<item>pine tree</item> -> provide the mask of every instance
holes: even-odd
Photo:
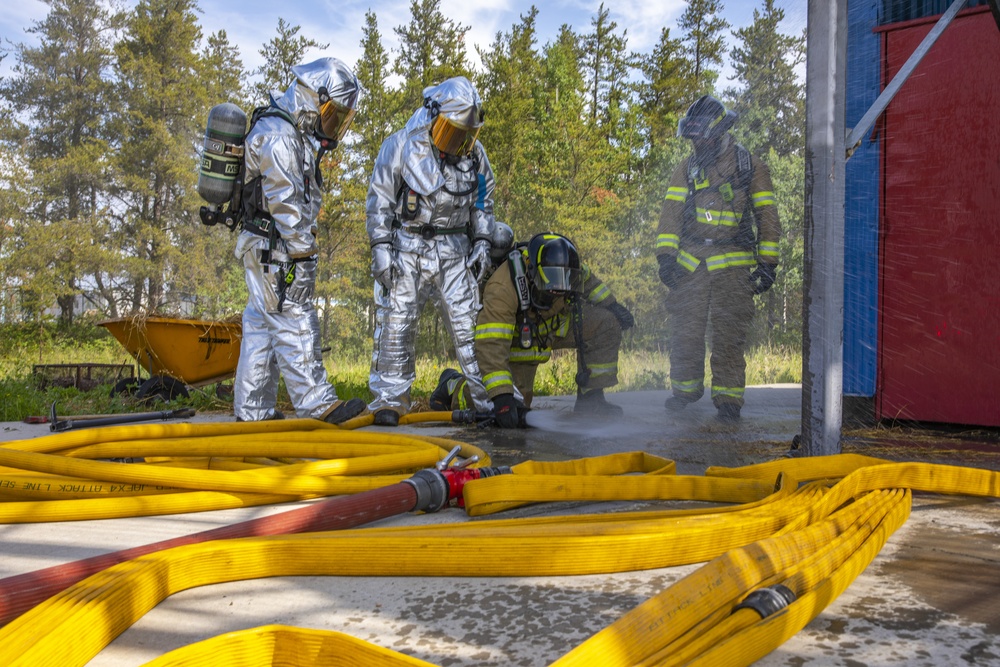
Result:
[[[28,314],[25,307],[31,308],[32,304],[26,302],[34,292],[30,283],[33,274],[25,273],[23,258],[26,251],[25,240],[31,229],[39,227],[28,214],[32,194],[29,190],[31,180],[24,148],[28,131],[24,125],[17,121],[12,105],[0,96],[0,162],[5,166],[0,172],[0,275],[5,276],[0,288],[0,311],[3,321],[12,321]]]
[[[478,79],[478,87],[484,100],[485,122],[480,138],[486,148],[496,179],[496,216],[512,227],[517,235],[531,223],[537,203],[532,195],[531,184],[537,177],[537,166],[532,160],[530,147],[538,130],[539,117],[535,102],[542,70],[541,58],[536,48],[536,19],[539,11],[533,7],[508,33],[498,34],[488,50],[479,50],[485,71]]]
[[[270,91],[275,90],[284,91],[290,83],[289,71],[292,66],[303,63],[307,52],[311,49],[323,50],[329,48],[329,44],[322,44],[298,34],[302,26],[291,26],[284,19],[279,17],[277,28],[277,35],[261,48],[259,52],[265,59],[265,63],[255,70],[252,75],[263,77],[252,86],[253,98],[249,108],[268,104]]]
[[[123,108],[115,119],[115,132],[121,140],[115,159],[118,224],[112,246],[121,252],[120,262],[129,280],[126,309],[133,314],[141,310],[180,309],[202,282],[200,257],[188,251],[204,230],[195,213],[202,203],[195,194],[195,156],[192,149],[201,141],[208,104],[207,94],[200,77],[201,62],[197,50],[202,35],[196,20],[194,0],[141,0],[129,16],[124,39],[117,46],[117,73]],[[167,295],[169,286],[176,288],[173,295]]]
[[[363,91],[363,99],[351,130],[358,136],[351,149],[357,154],[358,167],[364,175],[370,174],[376,157],[383,141],[396,130],[391,121],[398,111],[398,95],[386,84],[389,77],[389,56],[382,43],[376,14],[370,11],[365,14],[365,25],[362,29],[361,46],[364,52],[356,67],[356,74]]]
[[[662,28],[659,42],[650,54],[638,57],[640,70],[645,78],[643,84],[639,87],[638,98],[649,132],[650,143],[654,146],[661,146],[674,137],[678,121],[697,94],[692,62],[685,58],[682,39],[671,38],[669,28]]]
[[[605,135],[609,140],[615,135],[622,113],[622,107],[627,104],[628,92],[627,82],[634,63],[626,51],[627,41],[626,31],[620,35],[616,35],[617,23],[610,20],[610,12],[602,3],[591,21],[593,32],[583,36],[581,41],[582,65],[588,90],[588,113],[592,125],[602,127]]]
[[[220,30],[208,37],[206,46],[202,51],[202,78],[208,89],[208,99],[214,104],[228,102],[238,105],[242,104],[246,97],[246,75],[238,46],[231,43],[225,30]]]
[[[711,69],[712,66],[722,66],[725,53],[725,45],[723,32],[730,27],[729,22],[720,17],[724,9],[722,0],[688,0],[688,5],[677,24],[684,33],[683,41],[688,57],[692,63],[695,89],[700,93],[711,91],[718,76],[718,71]]]
[[[469,28],[446,18],[440,9],[440,0],[410,0],[411,19],[409,24],[394,29],[400,41],[400,50],[394,65],[394,72],[404,79],[401,103],[402,112],[406,117],[422,104],[424,88],[458,75],[471,78],[471,70],[467,62],[465,48],[465,36]]]
[[[84,0],[51,0],[48,16],[27,31],[38,36],[39,46],[17,45],[14,76],[2,83],[2,94],[14,113],[26,116],[25,156],[30,174],[30,204],[21,214],[34,222],[22,237],[13,268],[23,287],[38,298],[37,308],[48,307],[53,299],[59,303],[63,323],[73,322],[74,304],[88,270],[98,268],[104,253],[102,241],[103,209],[107,204],[105,183],[109,134],[105,118],[108,109],[116,106],[108,73],[113,59],[109,37],[121,19],[105,5]]]
[[[727,95],[735,100],[734,109],[741,115],[736,132],[741,141],[755,153],[766,155],[772,147],[781,156],[802,152],[804,145],[804,90],[794,69],[804,61],[805,49],[805,36],[793,37],[780,33],[780,24],[784,17],[784,10],[775,7],[773,0],[763,0],[761,9],[753,12],[753,24],[733,32],[739,43],[732,51],[731,56],[739,87],[727,91]]]

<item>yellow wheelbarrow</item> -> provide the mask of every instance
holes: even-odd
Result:
[[[165,401],[188,396],[188,389],[217,383],[234,377],[239,358],[242,326],[240,321],[213,321],[159,317],[130,317],[109,320],[97,323],[110,331],[142,368],[146,369],[150,377],[139,385],[136,380],[126,379],[117,384],[111,394],[131,393],[134,388],[136,398],[146,400],[158,397]]]

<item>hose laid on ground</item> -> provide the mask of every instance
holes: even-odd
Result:
[[[594,457],[561,467],[533,462],[514,467],[514,475],[482,479],[466,485],[465,501],[471,513],[527,502],[695,496],[743,503],[704,511],[676,510],[484,521],[205,542],[153,553],[108,568],[64,590],[0,629],[0,665],[81,665],[166,596],[195,586],[268,576],[333,575],[453,576],[453,564],[439,554],[460,552],[481,565],[473,575],[490,577],[582,574],[656,568],[706,560],[710,562],[584,642],[554,664],[670,664],[677,658],[700,664],[746,664],[767,653],[810,621],[860,573],[909,513],[910,490],[1000,497],[1000,472],[924,464],[900,464],[835,456],[819,459],[792,459],[734,470],[712,469],[705,479],[677,477],[668,462],[633,454],[630,463],[614,457]],[[250,640],[244,644],[227,635],[228,665],[290,664],[289,652],[299,639],[314,646],[333,639],[297,630],[263,628],[240,633]],[[220,664],[218,656],[197,647],[222,643],[212,639],[161,657],[154,665]],[[428,664],[366,645],[372,658],[371,664]],[[765,600],[786,600],[775,609],[751,599],[755,595]],[[52,452],[70,449],[47,443]],[[71,447],[97,444],[80,441]],[[800,487],[796,480],[814,480]]]

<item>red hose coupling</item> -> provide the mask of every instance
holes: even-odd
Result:
[[[449,464],[455,460],[460,448],[456,446],[445,459],[437,464],[437,468],[420,470],[404,482],[412,486],[416,491],[417,499],[411,511],[438,512],[454,500],[457,507],[464,507],[463,489],[466,483],[473,480],[505,474],[511,474],[512,470],[509,466],[498,466],[479,468],[466,467],[479,459],[475,456],[458,462],[453,467]]]

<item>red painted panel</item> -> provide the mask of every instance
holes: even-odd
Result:
[[[944,32],[887,109],[884,128],[882,239],[880,275],[880,343],[877,412],[879,417],[962,424],[1000,426],[1000,32],[988,10],[962,14]],[[886,81],[890,80],[932,27],[932,23],[885,31]]]

